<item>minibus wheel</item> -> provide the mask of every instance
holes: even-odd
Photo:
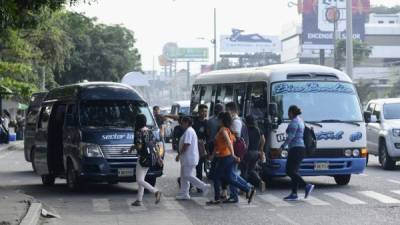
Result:
[[[345,185],[349,184],[351,177],[351,175],[338,175],[334,176],[335,181],[337,185]]]
[[[67,165],[67,185],[69,189],[73,191],[77,191],[81,189],[81,183],[79,180],[79,178],[75,170],[74,169],[73,164],[69,161]]]
[[[35,148],[32,148],[30,153],[31,165],[34,172],[38,171],[36,170],[35,159],[34,161],[35,155],[34,156],[35,152]]]
[[[55,177],[52,175],[42,175],[41,177],[43,185],[48,186],[53,186],[55,182]]]

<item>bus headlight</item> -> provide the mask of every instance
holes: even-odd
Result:
[[[287,158],[288,156],[288,151],[287,150],[283,150],[281,153],[281,157],[283,158]]]
[[[351,149],[346,149],[344,153],[346,157],[351,157],[352,156],[352,152]]]
[[[358,149],[354,149],[352,153],[353,157],[359,157],[360,155],[360,150]]]
[[[393,136],[398,137],[400,137],[400,129],[394,129],[392,130]]]
[[[81,152],[87,157],[97,158],[101,158],[104,157],[104,156],[99,146],[95,144],[87,143],[81,143],[80,148],[81,148]]]

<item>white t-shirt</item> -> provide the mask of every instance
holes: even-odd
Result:
[[[236,133],[237,137],[240,137],[241,135],[242,126],[242,122],[240,118],[237,116],[236,115],[233,119],[231,127],[231,131],[234,133]]]
[[[198,164],[199,158],[198,143],[198,139],[196,133],[192,127],[188,127],[190,128],[187,128],[183,135],[181,137],[179,143],[179,147],[180,151],[182,149],[184,144],[189,144],[188,148],[187,149],[180,157],[180,161],[182,165],[187,166],[195,166]]]

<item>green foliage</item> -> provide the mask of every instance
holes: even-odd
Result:
[[[391,97],[400,97],[400,71],[398,70],[396,70],[392,72],[392,85],[393,85],[388,92],[388,96]]]
[[[373,83],[363,80],[361,80],[355,85],[358,93],[358,95],[362,104],[365,104],[370,100],[377,97],[376,91],[374,91],[373,84]]]
[[[7,77],[0,79],[2,85],[7,88],[11,90],[13,92],[13,96],[19,100],[19,101],[28,102],[30,97],[33,93],[38,91],[38,90],[35,85],[24,82],[17,81],[11,78]]]
[[[357,40],[353,40],[353,59],[354,65],[358,65],[364,60],[370,56],[371,52],[371,48],[365,43],[361,41]],[[335,51],[336,55],[335,60],[335,68],[339,69],[343,67],[345,63],[346,57],[346,40],[338,40],[336,44],[336,48]]]

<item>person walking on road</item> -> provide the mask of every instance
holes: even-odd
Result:
[[[314,188],[314,185],[310,184],[307,184],[299,174],[298,172],[301,163],[305,155],[304,133],[305,125],[303,121],[300,117],[301,113],[301,109],[294,105],[289,107],[288,114],[289,118],[291,121],[286,131],[287,135],[286,141],[282,144],[281,149],[289,148],[288,156],[286,166],[286,171],[287,175],[291,178],[292,186],[292,191],[290,195],[284,198],[284,200],[291,201],[298,200],[297,190],[299,185],[305,186],[305,199],[310,195]]]
[[[199,162],[196,168],[196,176],[199,180],[203,180],[203,171],[206,158],[207,154],[206,146],[208,137],[207,133],[208,119],[207,121],[208,111],[208,106],[203,104],[200,104],[198,108],[198,118],[196,118],[193,125],[193,129],[194,129],[198,138],[198,147],[199,153],[200,159],[199,157]],[[200,193],[201,192],[201,188],[196,190]]]
[[[255,193],[255,188],[238,175],[234,170],[235,165],[240,162],[240,157],[235,156],[233,148],[233,142],[235,139],[235,137],[230,130],[232,123],[232,117],[228,112],[220,113],[219,120],[220,118],[221,127],[219,131],[216,136],[215,143],[215,149],[214,153],[216,158],[216,164],[215,175],[213,176],[214,188],[214,201],[207,202],[208,205],[221,204],[220,193],[221,180],[223,177],[227,177],[230,185],[236,188],[238,188],[245,192],[248,199],[248,203],[251,203]],[[236,192],[235,195],[230,197],[225,203],[238,203],[238,196]]]
[[[142,114],[137,114],[135,124],[134,147],[137,152],[139,157],[137,161],[136,168],[136,178],[138,185],[138,189],[137,200],[131,204],[134,206],[142,206],[142,201],[145,188],[151,192],[155,194],[156,201],[155,202],[157,205],[161,199],[162,193],[150,184],[145,181],[145,177],[149,169],[146,165],[140,165],[143,160],[139,159],[144,156],[149,149],[150,144],[155,142],[155,138],[151,130],[146,126],[147,122],[146,116]]]
[[[179,194],[176,197],[177,200],[190,200],[190,194],[189,192],[190,188],[190,184],[199,189],[202,190],[204,197],[208,194],[211,186],[203,182],[194,176],[194,172],[197,165],[199,161],[198,140],[196,133],[192,127],[192,119],[189,117],[184,117],[181,122],[181,124],[185,131],[179,142],[179,151],[176,160],[180,161],[181,165],[180,176],[181,186]]]

